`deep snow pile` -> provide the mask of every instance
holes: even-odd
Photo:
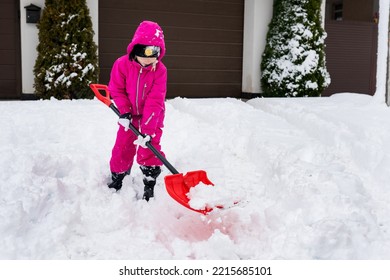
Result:
[[[109,173],[108,163],[117,127],[115,115],[97,100],[0,102],[0,192],[0,259],[386,259],[390,258],[390,171],[390,109],[384,105],[373,102],[371,97],[353,94],[339,94],[329,98],[293,99],[256,99],[245,102],[233,99],[175,99],[167,101],[166,121],[162,145],[169,161],[181,172],[203,169],[214,183],[216,191],[224,193],[224,198],[239,198],[247,202],[242,206],[204,216],[183,207],[172,199],[165,190],[162,177],[170,173],[165,169],[158,182],[155,199],[149,202],[135,199],[142,189],[141,171],[134,165],[132,174],[125,179],[122,192],[116,193],[106,187]]]

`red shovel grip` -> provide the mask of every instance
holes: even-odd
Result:
[[[102,102],[109,107],[112,103],[107,85],[101,84],[90,84],[90,87],[94,93],[97,98]],[[105,96],[103,96],[100,92],[100,90],[104,90],[105,92]]]

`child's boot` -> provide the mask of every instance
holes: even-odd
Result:
[[[126,175],[130,174],[130,170],[127,171],[123,173],[118,173],[112,172],[112,177],[111,175],[112,182],[108,184],[109,189],[110,188],[114,188],[117,192],[118,191],[121,189],[123,180]]]
[[[157,177],[161,174],[161,170],[160,166],[140,166],[140,168],[143,174],[144,190],[143,200],[144,199],[148,202],[150,198],[154,197],[154,185],[155,187]]]

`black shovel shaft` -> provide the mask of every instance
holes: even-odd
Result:
[[[172,174],[179,174],[179,173],[168,161],[151,143],[149,140],[145,145],[150,149],[153,153],[169,170]],[[144,138],[145,136],[131,123],[130,122],[129,128],[136,136],[140,136]],[[118,109],[114,104],[110,104],[109,106],[119,117],[120,115],[120,113]]]

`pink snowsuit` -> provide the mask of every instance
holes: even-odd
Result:
[[[127,48],[127,54],[117,59],[112,67],[109,85],[109,89],[114,102],[118,108],[121,114],[127,113],[131,113],[132,119],[132,124],[136,127],[144,134],[152,136],[152,145],[161,152],[160,140],[161,138],[165,112],[165,101],[167,86],[167,70],[165,66],[161,61],[165,53],[165,45],[163,32],[160,26],[156,23],[149,21],[143,21],[138,27],[130,43]],[[110,162],[110,168],[112,172],[121,173],[128,171],[132,166],[135,155],[137,155],[137,164],[145,166],[162,166],[161,161],[147,148],[138,147],[133,143],[137,138],[131,130],[125,131],[123,127],[119,124],[116,141],[112,151],[112,156]],[[160,47],[160,54],[155,68],[150,65],[143,68],[136,60],[130,60],[129,56],[136,44],[147,45],[151,45]]]

